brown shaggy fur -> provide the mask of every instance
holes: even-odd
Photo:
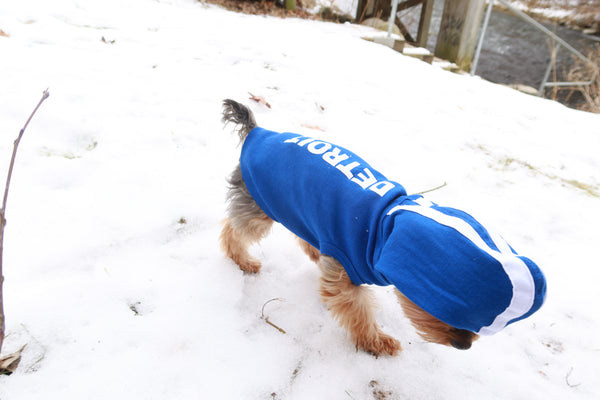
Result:
[[[234,261],[244,272],[253,273],[258,273],[262,265],[260,261],[250,256],[248,249],[253,243],[258,241],[268,234],[273,222],[271,219],[265,216],[250,220],[247,225],[239,229],[235,229],[230,219],[226,219],[223,224],[223,228],[220,237],[221,246],[226,255]]]
[[[322,255],[317,263],[322,273],[320,280],[320,290],[321,298],[338,321],[349,333],[357,347],[375,355],[385,354],[394,356],[402,350],[400,342],[381,331],[375,319],[373,308],[373,301],[368,286],[357,286],[353,284],[341,264],[332,257]]]
[[[469,331],[455,328],[447,324],[432,316],[423,310],[396,289],[396,293],[405,314],[422,338],[429,342],[441,344],[454,347],[458,349],[466,349],[470,348],[472,342],[480,337],[476,334]]]

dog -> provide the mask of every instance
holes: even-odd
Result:
[[[232,260],[246,273],[259,273],[262,264],[248,253],[248,247],[268,235],[274,221],[280,222],[296,236],[301,248],[320,269],[320,297],[358,348],[374,355],[396,355],[403,349],[399,341],[381,330],[374,317],[372,294],[367,284],[384,286],[393,285],[404,313],[425,341],[467,350],[482,335],[494,334],[508,325],[531,315],[541,307],[545,299],[546,283],[543,273],[533,261],[516,253],[500,236],[486,229],[470,215],[457,209],[439,206],[420,195],[408,195],[402,185],[388,179],[351,151],[328,142],[296,134],[274,132],[258,127],[253,113],[245,106],[232,100],[224,100],[222,123],[233,123],[242,145],[240,161],[228,179],[227,212],[220,236],[220,244],[226,256]]]

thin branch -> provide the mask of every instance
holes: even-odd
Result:
[[[45,99],[49,98],[49,92],[47,88],[43,93],[42,97],[30,115],[15,141],[11,159],[9,166],[3,201],[0,211],[0,355],[5,335],[5,319],[3,301],[3,282],[4,280],[2,267],[3,265],[3,248],[4,230],[6,223],[6,207],[11,179],[19,143],[29,123]]]
[[[447,186],[447,182],[444,182],[443,184],[431,189],[426,190],[421,192],[415,193],[421,195],[427,193],[437,190],[438,190],[446,186]]]
[[[581,385],[581,383],[575,384],[571,384],[569,381],[569,379],[572,373],[574,368],[572,366],[571,368],[565,377],[566,384],[570,387],[572,388],[577,387]]]
[[[30,115],[22,129],[21,129],[17,138],[14,143],[14,147],[10,163],[9,168],[3,201],[2,207],[0,211],[3,226],[6,223],[5,218],[5,213],[8,195],[11,178],[17,152],[18,146],[23,135],[28,125],[42,103],[49,97],[49,92],[47,88],[43,93],[42,97]]]
[[[271,322],[267,316],[265,319],[265,322],[273,327],[279,331],[284,334],[288,333],[283,329]]]
[[[265,306],[269,303],[273,301],[283,301],[279,298],[273,298],[264,303],[261,310],[261,318],[265,320],[265,322],[284,334],[286,334],[286,331],[278,326],[271,322],[268,317],[265,317],[264,312]]]

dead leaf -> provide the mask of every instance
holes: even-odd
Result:
[[[101,39],[101,40],[103,43],[110,44],[115,44],[116,40],[112,40],[106,39],[103,35]]]
[[[0,37],[7,37],[7,39],[10,35],[2,30],[1,28],[0,31]]]
[[[316,125],[302,124],[301,125],[301,126],[309,129],[316,130],[324,132],[324,129]]]
[[[0,375],[11,375],[17,368],[21,360],[21,354],[24,349],[27,345],[23,345],[23,347],[16,352],[0,358]]]
[[[248,92],[251,97],[249,98],[252,100],[259,103],[264,105],[270,109],[271,107],[271,105],[267,102],[265,98],[261,96],[256,96],[249,92]]]

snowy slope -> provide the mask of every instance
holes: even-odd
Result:
[[[0,38],[0,178],[5,175],[14,139],[46,86],[51,93],[26,132],[19,151],[7,211],[5,262],[6,355],[27,343],[20,368],[10,377],[0,375],[0,400],[73,399],[593,399],[600,393],[600,316],[598,312],[600,194],[599,118],[474,78],[451,74],[359,38],[367,28],[310,21],[241,15],[189,0],[55,0],[0,2],[0,28],[10,36]],[[293,131],[330,140],[353,150],[413,193],[447,183],[446,187],[428,194],[432,201],[464,209],[498,230],[519,252],[533,258],[545,271],[550,289],[542,311],[494,336],[482,338],[466,353],[421,341],[405,319],[389,288],[376,288],[381,327],[401,340],[405,351],[396,358],[376,358],[357,351],[317,298],[317,270],[280,226],[254,252],[265,264],[259,276],[244,275],[220,253],[217,240],[224,211],[225,179],[240,153],[235,138],[220,123],[220,101],[228,97],[249,103],[248,92],[265,97],[273,108],[252,104],[259,124],[270,129]],[[280,332],[261,319],[261,311],[287,334]]]

